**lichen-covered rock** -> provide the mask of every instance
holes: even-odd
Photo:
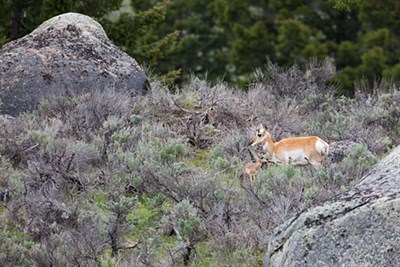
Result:
[[[48,20],[27,36],[4,45],[0,50],[0,98],[2,102],[1,113],[13,115],[17,115],[24,111],[36,108],[40,100],[52,94],[58,94],[63,91],[70,90],[77,92],[99,90],[109,90],[128,91],[135,95],[147,89],[148,81],[144,72],[134,59],[111,43],[100,24],[86,15],[74,13],[66,13]]]
[[[317,266],[321,267],[346,266],[400,266],[400,214],[400,146],[383,160],[351,190],[322,206],[313,208],[300,214],[274,230],[274,235],[269,244],[268,251],[263,266]]]

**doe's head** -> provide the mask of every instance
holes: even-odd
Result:
[[[255,136],[252,137],[249,142],[249,146],[254,146],[258,144],[262,143],[267,133],[267,127],[260,123],[257,127],[256,130]]]

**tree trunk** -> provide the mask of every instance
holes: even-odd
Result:
[[[14,3],[12,13],[12,24],[10,29],[9,36],[12,39],[16,39],[19,35],[21,27],[23,12],[23,7],[24,1],[22,0],[15,0]]]

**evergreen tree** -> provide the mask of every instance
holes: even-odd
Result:
[[[120,6],[123,0],[85,0],[87,1],[76,0],[3,0],[0,6],[1,14],[0,21],[3,29],[0,28],[0,40],[12,40],[23,36],[29,33],[44,21],[54,16],[67,12],[79,12],[98,19],[113,10],[117,10]]]
[[[133,13],[123,13],[114,21],[103,19],[102,23],[110,39],[117,45],[133,57],[141,64],[151,68],[156,67],[166,55],[170,53],[172,48],[176,45],[176,40],[179,32],[175,30],[164,34],[156,34],[155,29],[165,20],[166,12],[169,1],[165,1],[154,4],[154,6],[144,5],[147,9],[142,11],[135,8]],[[178,76],[180,71],[172,67],[164,72],[159,68],[155,69],[156,75],[165,74],[160,78],[171,84]],[[132,7],[136,3],[141,4],[137,1],[132,1]]]
[[[11,16],[12,0],[5,0],[0,3],[0,47],[10,39],[9,35],[9,31],[11,28]]]
[[[164,71],[171,69],[181,69],[183,74],[187,77],[192,73],[200,77],[207,77],[212,80],[225,76],[227,72],[228,60],[227,54],[230,52],[227,46],[227,37],[225,29],[216,24],[216,16],[214,0],[173,0],[167,11],[166,19],[162,26],[158,29],[158,36],[177,29],[180,32],[178,44],[170,55],[158,66]]]
[[[306,59],[302,58],[302,51],[309,43],[313,34],[312,29],[308,26],[298,20],[293,19],[289,19],[282,22],[278,30],[277,43],[277,56],[281,64],[290,65],[294,64],[295,62],[300,63],[305,63]]]

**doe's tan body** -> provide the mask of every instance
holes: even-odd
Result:
[[[326,142],[317,136],[295,137],[283,139],[278,142],[274,142],[271,133],[261,123],[256,130],[256,135],[250,140],[250,145],[262,144],[264,150],[268,155],[268,160],[276,164],[283,165],[291,164],[299,166],[311,165],[318,169],[322,164],[323,158],[328,154],[329,146]]]

